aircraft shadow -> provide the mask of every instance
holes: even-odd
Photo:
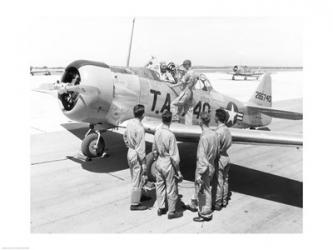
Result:
[[[256,170],[235,164],[231,164],[230,173],[230,187],[231,191],[269,200],[297,207],[303,207],[303,183],[298,181]],[[124,144],[122,135],[108,130],[103,136],[110,156],[106,158],[98,159],[94,159],[91,161],[84,161],[72,156],[68,156],[69,159],[81,164],[82,168],[88,171],[99,173],[108,173],[123,170],[128,168],[126,159],[127,149]],[[179,143],[178,145],[181,158],[180,168],[185,180],[194,181],[195,173],[197,144],[193,143]],[[66,129],[82,140],[87,130],[87,127],[76,128],[72,125],[68,124],[62,124]],[[151,151],[151,143],[147,143],[147,153]]]
[[[230,186],[230,190],[236,192],[248,195],[298,207],[303,207],[303,183],[299,181],[294,180],[249,168],[235,164],[231,164],[229,180]],[[179,149],[181,157],[181,171],[185,180],[194,181],[194,172],[196,161],[196,153],[197,145],[192,143],[179,143]]]

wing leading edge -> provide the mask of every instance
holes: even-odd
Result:
[[[242,144],[262,145],[283,146],[294,146],[298,147],[303,145],[303,139],[301,134],[292,134],[288,133],[276,132],[257,130],[251,130],[243,129],[229,128],[232,135],[233,143]],[[198,141],[201,134],[201,127],[193,125],[189,126],[182,124],[174,123],[169,127],[179,141],[196,142]],[[145,120],[143,124],[147,133],[153,134],[161,123],[159,121]]]

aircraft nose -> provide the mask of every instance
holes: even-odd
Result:
[[[60,92],[58,97],[62,104],[63,108],[63,113],[72,120],[90,123],[101,123],[106,122],[106,116],[110,108],[112,102],[113,76],[109,67],[102,63],[80,60],[72,63],[67,67],[61,81],[66,84],[64,93]]]

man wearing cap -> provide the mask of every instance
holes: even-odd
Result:
[[[218,137],[215,131],[214,131],[209,128],[210,118],[210,114],[206,112],[202,112],[200,116],[200,125],[202,129],[202,133],[198,144],[197,153],[197,159],[195,175],[195,192],[194,197],[191,201],[190,205],[187,205],[186,208],[192,211],[198,210],[198,217],[192,219],[197,222],[208,221],[212,219],[212,203],[211,186],[211,182],[213,178],[215,170],[216,159],[218,148]]]
[[[155,133],[153,145],[152,149],[153,153],[157,158],[156,165],[156,193],[158,205],[158,215],[160,216],[164,214],[168,211],[168,219],[178,218],[182,216],[182,213],[180,211],[176,211],[176,204],[178,199],[178,195],[177,180],[180,181],[182,180],[182,176],[180,172],[179,165],[180,158],[175,136],[170,130],[169,127],[171,123],[172,117],[172,113],[167,110],[162,113],[162,120],[163,124],[159,127]],[[166,198],[167,200],[167,206],[166,203]]]
[[[227,120],[227,112],[223,109],[220,108],[216,110],[215,121],[218,125],[215,131],[217,132],[219,138],[218,139],[219,144],[218,153],[217,160],[218,158],[218,164],[217,164],[213,183],[214,189],[214,193],[216,192],[214,204],[214,210],[218,210],[218,211],[222,209],[222,207],[226,207],[228,203],[228,193],[229,191],[228,186],[229,172],[230,166],[229,164],[230,160],[227,151],[230,147],[232,143],[232,137],[229,128],[224,124]]]
[[[183,85],[182,91],[181,92],[177,98],[171,103],[172,110],[176,111],[176,115],[174,116],[174,120],[178,120],[179,122],[179,115],[185,115],[185,114],[189,109],[192,105],[193,95],[193,91],[192,91],[199,77],[197,73],[193,72],[191,69],[191,61],[189,60],[185,60],[180,68],[180,71],[186,72],[184,74],[174,87],[175,86]]]
[[[134,118],[128,121],[126,130],[123,137],[125,143],[128,148],[127,159],[130,170],[132,182],[131,203],[130,210],[145,210],[148,208],[140,203],[142,193],[142,189],[144,181],[147,175],[146,164],[145,141],[145,133],[144,128],[141,122],[144,117],[144,106],[139,104],[133,107]]]

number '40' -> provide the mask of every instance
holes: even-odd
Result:
[[[200,115],[201,112],[210,112],[210,104],[205,102],[202,105],[202,103],[200,100],[196,105],[193,110],[193,114],[196,115],[197,120],[198,119]]]

